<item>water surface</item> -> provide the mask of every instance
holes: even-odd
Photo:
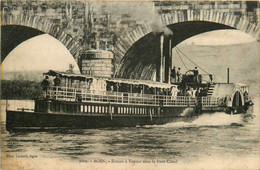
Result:
[[[118,161],[127,159],[140,160],[167,160],[174,161],[176,164],[181,163],[193,163],[198,161],[217,158],[224,159],[239,160],[242,158],[249,159],[259,157],[259,137],[260,132],[259,123],[259,112],[255,106],[253,114],[239,115],[229,115],[224,113],[204,114],[192,122],[184,122],[170,123],[163,125],[156,125],[140,127],[122,128],[82,129],[78,130],[58,130],[35,132],[22,132],[10,133],[6,131],[4,126],[5,122],[1,122],[2,140],[2,152],[12,157],[23,156],[27,157],[34,156],[38,158],[33,160],[47,159],[64,161],[68,163],[91,161],[95,159],[103,159],[106,163],[113,160]],[[24,160],[29,160],[29,158],[18,158]]]

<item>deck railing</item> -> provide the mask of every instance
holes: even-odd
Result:
[[[219,98],[215,97],[202,97],[202,106],[209,107],[216,107],[220,105],[220,101]]]
[[[89,102],[106,102],[122,104],[131,104],[152,105],[175,106],[195,106],[198,101],[198,98],[196,98],[189,96],[182,96],[160,95],[145,94],[135,93],[129,93],[110,91],[92,91],[84,89],[75,88],[57,87],[53,87],[44,92],[44,97],[62,101],[75,101],[84,102],[88,101]],[[202,106],[217,107],[219,102],[219,98],[209,97],[202,97],[199,100],[202,104]]]

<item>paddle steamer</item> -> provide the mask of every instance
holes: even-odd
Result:
[[[194,79],[194,75],[188,72],[182,76],[182,82],[175,81],[166,83],[153,81],[128,79],[112,78],[112,66],[110,66],[112,61],[111,53],[99,50],[90,50],[82,57],[80,66],[82,74],[76,74],[51,70],[43,75],[49,77],[47,85],[43,89],[43,96],[35,101],[35,107],[33,111],[19,110],[7,110],[6,126],[7,130],[35,129],[70,128],[94,128],[117,127],[131,127],[158,124],[157,125],[171,122],[191,120],[204,112],[226,112],[230,114],[237,113],[245,113],[252,103],[248,97],[249,87],[243,84],[203,82],[203,75],[198,74],[198,78]]]

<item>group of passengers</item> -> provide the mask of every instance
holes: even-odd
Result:
[[[206,96],[207,94],[207,87],[201,87],[195,88],[187,86],[185,89],[181,89],[177,91],[177,96],[187,96],[195,98],[196,97]],[[172,92],[172,96],[175,96],[175,92],[174,95]]]
[[[171,71],[171,83],[181,82],[182,75],[181,73],[181,69],[182,68],[178,67],[177,71],[175,65]]]
[[[181,76],[180,69],[179,67],[175,75],[175,66],[173,69],[172,76],[177,75],[177,82],[180,82],[178,88],[172,87],[171,89],[159,88],[150,87],[145,85],[133,85],[131,89],[129,84],[109,83],[107,83],[106,90],[108,93],[111,92],[113,93],[117,91],[120,92],[124,92],[129,93],[130,91],[133,93],[139,94],[164,95],[170,95],[174,97],[179,96],[192,96],[190,97],[202,96],[206,95],[207,91],[206,87],[204,88],[194,88],[187,86],[187,82],[181,81]],[[51,86],[60,86],[61,84],[61,78],[58,74],[52,81],[49,80],[49,76],[47,74],[41,84],[43,92],[47,92],[47,89]],[[90,81],[87,81],[86,89],[93,89],[94,87],[91,88],[91,84],[93,86],[92,80],[88,80]],[[196,68],[195,66],[194,75],[198,76],[197,66]]]
[[[49,80],[49,76],[47,74],[44,79],[41,83],[41,86],[43,91],[47,91],[48,88],[53,85],[56,86],[60,86],[61,84],[61,79],[59,75],[56,76],[53,80],[53,82]]]
[[[207,91],[206,87],[202,88],[203,87],[196,88],[198,89],[193,89],[192,87],[188,87],[186,91],[185,96],[189,96],[196,97],[206,96],[207,95]]]
[[[179,85],[179,90],[175,88],[169,89],[160,88],[156,88],[140,85],[133,85],[132,88],[132,93],[147,94],[165,95],[184,96],[198,96],[199,93],[203,92],[204,89],[199,88],[197,89],[196,90],[191,87],[188,87],[185,82],[185,84],[184,85],[183,82]],[[50,82],[49,77],[47,74],[41,84],[42,88],[43,91],[47,91],[47,89],[51,86],[60,86],[61,84],[61,79],[59,75],[58,75],[51,81]],[[112,84],[108,83],[107,86],[107,91],[113,92],[117,91],[122,92],[130,92],[130,85],[126,85],[116,84],[117,83]],[[90,81],[88,81],[86,88],[89,89],[92,89],[93,87],[91,88],[92,82]]]
[[[107,83],[107,87],[106,88],[107,92],[121,92],[126,93],[141,94],[162,95],[166,95],[170,93],[170,90],[165,88],[160,88],[150,87],[147,85],[132,85],[132,87],[129,86],[131,86],[130,84],[126,84],[122,83],[121,84],[113,83]]]
[[[179,83],[181,82],[183,78],[183,74],[181,73],[181,69],[182,68],[178,67],[177,71],[175,65],[171,71],[171,83]],[[198,79],[199,72],[196,66],[194,69],[195,70],[188,70],[192,72],[193,72],[193,79],[194,77],[193,81],[198,83],[199,81],[199,77]]]
[[[184,80],[185,82],[185,77],[189,75],[191,75],[193,77],[191,81],[195,83],[197,83],[201,82],[201,77],[199,77],[199,72],[197,67],[196,66],[193,70],[189,70],[184,74],[181,73],[181,69],[179,66],[177,70],[176,69],[175,65],[171,71],[171,81],[172,85],[174,83],[180,83]],[[209,82],[212,82],[213,80],[213,75],[211,74],[209,74]]]

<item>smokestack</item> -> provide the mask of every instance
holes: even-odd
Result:
[[[229,68],[227,68],[227,82],[229,85]]]

